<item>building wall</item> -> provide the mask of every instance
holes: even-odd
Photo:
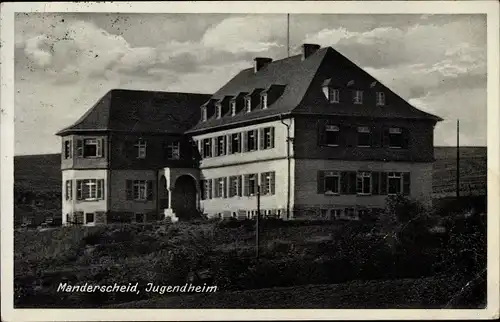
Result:
[[[109,191],[110,201],[109,208],[111,212],[143,213],[145,214],[153,212],[157,212],[156,208],[157,194],[157,170],[110,170],[110,180]],[[153,200],[141,201],[127,200],[126,183],[127,180],[153,180]]]
[[[357,118],[353,119],[333,117],[328,118],[310,117],[296,117],[295,122],[295,139],[294,143],[295,155],[299,158],[307,158],[347,160],[376,160],[422,162],[429,162],[433,161],[433,123],[429,122],[415,121],[409,121],[393,119],[387,119],[383,121]],[[401,127],[407,129],[408,133],[408,149],[395,149],[381,146],[381,140],[382,130],[389,127]],[[337,147],[323,146],[319,144],[320,124],[329,121],[340,126],[340,140],[341,144]],[[369,126],[372,130],[372,136],[379,136],[372,147],[357,147],[357,126]]]
[[[62,179],[63,183],[62,188],[62,221],[63,225],[66,224],[66,215],[75,213],[76,212],[92,213],[99,212],[104,212],[108,211],[108,205],[107,201],[110,196],[104,188],[104,199],[95,201],[86,201],[76,200],[76,180],[83,179],[104,179],[104,187],[106,187],[108,183],[108,171],[103,169],[94,169],[92,170],[66,170],[62,171]],[[66,180],[73,180],[73,192],[71,200],[66,200],[65,195],[66,183],[65,185]]]
[[[432,189],[432,163],[416,163],[365,161],[351,161],[303,159],[295,160],[295,197],[294,201],[296,208],[325,208],[334,207],[361,206],[369,208],[383,208],[385,204],[386,195],[372,195],[368,196],[346,195],[330,195],[318,194],[317,188],[318,184],[318,171],[323,170],[330,171],[359,171],[410,172],[410,197],[421,201],[428,205],[431,203]]]
[[[213,179],[221,177],[227,177],[237,175],[275,171],[275,194],[270,196],[261,196],[261,209],[281,209],[283,214],[287,206],[287,159],[279,159],[281,160],[262,161],[246,164],[237,165],[206,169],[202,170],[202,179]],[[201,207],[206,214],[213,216],[224,211],[237,212],[240,210],[252,211],[257,209],[257,196],[237,196],[230,198],[221,198],[205,200],[201,200]],[[294,194],[293,193],[293,176],[291,180],[292,191],[290,191],[291,203],[293,207]],[[294,170],[293,159],[291,165],[292,174]]]

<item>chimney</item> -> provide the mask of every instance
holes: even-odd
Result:
[[[255,73],[264,67],[271,62],[272,62],[272,60],[271,58],[257,57],[254,60],[254,71]]]
[[[322,47],[321,46],[316,44],[304,44],[302,45],[303,51],[302,59],[306,59],[313,54],[318,50]]]

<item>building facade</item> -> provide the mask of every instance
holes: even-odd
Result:
[[[176,114],[181,109],[172,109],[167,101],[156,97],[179,95],[174,93],[142,93],[134,106],[149,106],[150,111],[129,111],[129,103],[112,98],[122,92],[110,94],[114,113],[92,113],[93,108],[75,125],[58,133],[63,137],[63,190],[76,189],[69,199],[63,198],[63,216],[70,218],[84,216],[83,223],[87,223],[87,215],[94,223],[109,222],[114,215],[126,221],[141,221],[163,217],[188,218],[193,213],[202,212],[210,217],[224,217],[251,218],[256,215],[259,194],[261,214],[287,219],[316,218],[328,219],[341,218],[358,219],[371,212],[383,208],[388,195],[402,194],[430,204],[432,192],[433,132],[440,118],[415,108],[331,47],[321,48],[317,45],[304,44],[302,54],[275,61],[269,58],[255,58],[253,68],[243,70],[212,95],[185,94],[184,109],[191,111],[183,118]],[[114,125],[94,132],[77,124],[98,124],[104,115]],[[78,196],[89,191],[98,199],[91,202],[78,202]],[[144,157],[139,157],[142,145],[147,151]],[[147,126],[137,125],[149,122],[157,126]],[[101,102],[111,99],[104,97]]]

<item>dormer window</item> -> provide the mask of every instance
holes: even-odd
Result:
[[[377,92],[376,95],[376,104],[377,106],[381,106],[385,105],[385,93],[383,92]]]
[[[354,104],[362,104],[363,100],[363,91],[357,90],[353,92],[353,100]]]
[[[340,93],[338,89],[328,87],[328,98],[330,103],[339,103],[340,99]]]
[[[247,112],[251,112],[251,99],[252,98],[248,97],[246,98],[245,99],[245,108]]]
[[[267,109],[268,105],[267,107],[267,94],[262,94],[261,97],[261,108],[263,109]]]
[[[205,106],[204,105],[201,109],[201,110],[202,116],[201,114],[202,121],[207,121],[207,107]]]
[[[135,146],[137,150],[137,159],[144,159],[146,158],[146,154],[147,144],[145,140],[141,139],[140,139],[136,142]]]
[[[231,115],[234,116],[235,116],[236,112],[236,101],[234,100],[232,101],[231,102]]]
[[[217,103],[216,106],[216,118],[221,118],[222,114],[222,105],[221,103]]]

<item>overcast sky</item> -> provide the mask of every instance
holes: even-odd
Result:
[[[286,15],[164,14],[110,14],[102,13],[82,14],[25,13],[16,15],[15,28],[15,154],[60,153],[60,138],[54,135],[60,129],[71,124],[109,90],[114,88],[213,93],[240,70],[251,66],[254,57],[261,56],[277,59],[286,57]],[[456,118],[461,119],[461,143],[465,145],[486,145],[486,17],[482,15],[290,15],[290,41],[293,54],[303,42],[331,46],[345,55],[415,106],[446,119],[436,127],[435,145],[455,145]]]

